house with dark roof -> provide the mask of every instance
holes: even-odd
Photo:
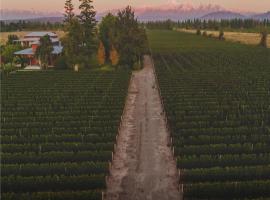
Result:
[[[49,66],[53,66],[57,58],[58,57],[62,54],[63,48],[59,39],[56,33],[52,32],[31,32],[20,39],[15,41],[16,42],[22,45],[25,49],[18,51],[14,53],[15,55],[20,56],[27,58],[28,62],[28,65],[33,66],[40,66],[40,64],[39,60],[35,57],[35,53],[37,48],[40,44],[40,38],[46,36],[47,34],[50,38],[53,44],[53,50],[51,54],[51,57],[49,61]]]

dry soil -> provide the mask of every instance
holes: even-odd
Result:
[[[157,87],[157,83],[155,79],[152,61],[149,56],[144,56],[144,68],[140,71],[134,72],[131,81],[126,104],[126,108],[123,117],[123,122],[121,126],[117,144],[117,147],[112,164],[111,175],[108,179],[107,190],[105,196],[105,200],[177,200],[181,199],[181,195],[178,189],[178,179],[176,165],[169,144],[169,134],[166,128],[165,118],[160,98]]]

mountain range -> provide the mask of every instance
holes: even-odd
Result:
[[[262,13],[248,12],[236,10],[228,10],[218,5],[214,5],[210,4],[204,5],[194,6],[191,4],[178,4],[173,3],[160,6],[147,6],[143,7],[135,8],[135,13],[139,21],[157,21],[170,19],[176,21],[180,21],[190,19],[214,20],[227,19],[231,19],[235,18],[244,19],[250,18],[258,20],[262,20],[266,19],[270,20],[270,12]],[[61,22],[63,19],[63,14],[60,12],[43,12],[39,11],[19,10],[10,10],[0,9],[0,20],[9,21],[13,21],[24,20],[28,21],[57,22]],[[119,10],[112,10],[100,13],[97,13],[97,20],[99,20],[105,15],[109,12],[115,13]]]

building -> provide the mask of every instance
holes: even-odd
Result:
[[[51,42],[52,40],[54,50],[53,51],[51,57],[49,61],[49,65],[52,66],[53,66],[57,58],[58,57],[62,54],[63,48],[59,39],[56,33],[52,32],[32,32],[22,37],[24,38],[14,41],[18,43],[20,43],[23,47],[27,48],[20,51],[14,53],[15,55],[24,57],[28,58],[28,65],[33,66],[40,66],[39,60],[35,57],[35,54],[36,50],[40,43],[40,38],[45,36],[48,35],[50,36]]]

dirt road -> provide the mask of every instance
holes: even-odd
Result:
[[[145,56],[144,61],[144,69],[133,73],[127,101],[122,125],[120,128],[120,133],[118,138],[117,149],[115,154],[111,171],[111,175],[108,181],[108,187],[105,196],[106,200],[180,200],[180,193],[177,188],[177,173],[176,164],[173,158],[171,150],[169,146],[169,134],[166,129],[164,117],[155,79],[154,75],[152,62],[149,56]]]

